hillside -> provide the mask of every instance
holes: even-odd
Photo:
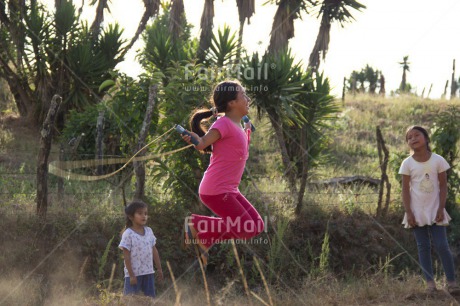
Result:
[[[150,224],[159,240],[158,245],[166,278],[164,282],[157,284],[158,304],[171,306],[178,298],[182,305],[204,305],[208,295],[213,305],[238,305],[249,304],[244,290],[246,281],[251,302],[256,305],[343,305],[457,305],[456,301],[442,292],[433,297],[426,296],[417,263],[415,242],[410,232],[401,228],[400,186],[394,173],[402,157],[408,154],[404,138],[405,128],[416,123],[432,129],[438,113],[452,104],[460,107],[460,101],[424,100],[414,97],[383,98],[364,96],[348,97],[332,129],[323,131],[329,139],[329,152],[312,172],[312,182],[319,182],[338,177],[360,176],[379,179],[380,173],[375,127],[380,128],[391,157],[388,173],[392,187],[389,213],[385,217],[375,218],[378,192],[374,187],[360,184],[349,186],[322,186],[311,184],[307,192],[303,211],[298,217],[293,214],[293,199],[286,190],[278,151],[266,119],[253,119],[258,131],[253,134],[251,154],[242,190],[266,218],[267,230],[257,239],[236,245],[226,244],[216,246],[211,253],[210,263],[204,280],[191,252],[180,249],[182,219],[191,211],[178,205],[165,194],[150,194],[154,198],[149,209]],[[126,186],[126,194],[122,194],[115,179],[92,183],[66,181],[63,198],[57,198],[57,178],[50,176],[50,206],[46,221],[35,217],[35,178],[38,132],[30,128],[11,112],[4,112],[0,122],[0,229],[3,233],[0,241],[5,251],[0,257],[0,305],[122,305],[130,302],[122,298],[122,258],[118,248],[118,234],[123,227],[122,196],[131,196],[130,185]],[[460,259],[460,246],[458,240],[451,244],[457,263]],[[457,220],[453,220],[449,234],[451,239],[458,237]],[[443,282],[443,271],[437,261],[436,275],[439,285]],[[51,159],[58,158],[59,146],[54,144]],[[235,260],[234,249],[242,264]],[[150,186],[156,192],[158,187]]]

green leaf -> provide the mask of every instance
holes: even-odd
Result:
[[[99,92],[102,92],[105,88],[110,87],[115,85],[115,81],[110,79],[109,80],[105,80],[99,87]]]

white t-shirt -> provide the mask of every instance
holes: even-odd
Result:
[[[451,218],[444,209],[444,221],[436,223],[435,221],[438,208],[440,203],[439,196],[439,185],[438,174],[448,170],[450,167],[446,160],[438,154],[432,153],[430,158],[425,162],[418,162],[411,156],[407,158],[403,161],[399,170],[399,174],[410,176],[410,206],[418,226],[431,225],[435,223],[438,225],[448,225]],[[405,214],[402,224],[404,224],[405,228],[409,228],[407,221],[407,214]]]
[[[131,262],[133,271],[136,276],[145,275],[154,273],[153,264],[153,247],[156,243],[156,238],[153,233],[152,229],[150,227],[144,226],[144,235],[141,235],[130,228],[128,228],[123,232],[121,240],[119,246],[120,250],[124,248],[130,251],[131,255]],[[125,264],[124,270],[125,277],[129,277],[128,271]]]

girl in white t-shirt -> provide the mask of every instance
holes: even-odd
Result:
[[[446,160],[440,156],[430,151],[428,132],[421,126],[410,126],[406,133],[406,141],[410,148],[412,154],[402,162],[399,172],[402,176],[402,196],[405,212],[403,223],[405,227],[412,228],[417,244],[419,260],[427,285],[427,292],[432,293],[437,290],[433,275],[430,235],[436,251],[442,262],[448,285],[448,291],[452,294],[460,295],[460,287],[456,284],[453,258],[447,240],[446,227],[451,219],[445,208],[447,193],[447,176],[446,172],[450,167]]]
[[[123,252],[125,268],[124,269],[125,278],[124,285],[124,295],[136,294],[143,292],[145,296],[155,297],[154,269],[153,264],[156,266],[158,275],[160,282],[163,278],[163,274],[159,254],[156,245],[156,239],[151,228],[145,225],[148,219],[147,208],[147,204],[140,201],[133,201],[125,208],[126,222],[126,226],[123,232],[119,247]]]

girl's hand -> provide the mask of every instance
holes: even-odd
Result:
[[[158,279],[160,282],[164,279],[163,272],[162,270],[157,270],[156,273],[158,277]]]
[[[130,277],[130,284],[133,285],[137,285],[137,279],[135,275],[134,277]]]
[[[436,217],[435,221],[438,222],[442,222],[444,219],[444,209],[442,208],[438,208]]]
[[[410,212],[406,212],[408,225],[411,227],[415,227],[417,224],[416,219],[415,221],[415,217],[412,211],[408,211]]]
[[[244,129],[246,130],[250,130],[251,128],[251,121],[250,121],[246,123],[244,123]]]
[[[191,144],[191,138],[193,137],[199,141],[200,139],[200,138],[196,133],[189,131],[188,131],[191,135],[192,136],[188,135],[184,134],[185,135],[181,135],[182,139],[188,143],[189,144]]]

